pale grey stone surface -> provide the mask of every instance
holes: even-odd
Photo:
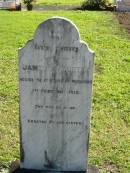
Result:
[[[90,50],[85,42],[81,41],[77,27],[70,21],[66,19],[58,17],[55,17],[47,20],[39,25],[35,32],[34,39],[27,42],[24,48],[19,51],[19,69],[20,91],[20,111],[21,133],[21,160],[20,167],[22,168],[44,170],[71,171],[86,171],[88,158],[87,160],[89,138],[91,105],[92,83],[93,69],[94,53]]]

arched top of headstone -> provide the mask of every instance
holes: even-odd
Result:
[[[37,27],[34,37],[34,43],[40,44],[50,45],[50,46],[54,44],[57,46],[60,45],[71,45],[80,40],[80,37],[78,29],[75,24],[71,21],[62,17],[52,17],[43,22]]]
[[[29,52],[32,54],[37,51],[50,51],[50,55],[55,57],[56,53],[61,50],[63,52],[69,52],[69,53],[73,52],[77,53],[77,55],[83,57],[81,58],[84,58],[83,54],[85,54],[86,58],[89,57],[94,57],[94,53],[88,46],[86,42],[80,40],[80,35],[79,31],[77,27],[71,20],[61,17],[52,17],[42,22],[37,28],[34,34],[34,38],[33,39],[28,41],[24,47],[19,51],[20,58],[20,60],[23,55],[24,54]]]

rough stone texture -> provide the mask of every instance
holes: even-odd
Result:
[[[93,65],[94,53],[90,50],[85,42],[80,41],[80,38],[78,30],[72,22],[63,18],[56,17],[47,20],[39,25],[35,33],[33,40],[28,41],[25,47],[19,51],[19,69],[20,91],[20,112],[21,134],[21,160],[20,167],[22,168],[39,170],[62,171],[69,171],[86,172],[87,166],[87,160],[89,140],[91,101],[92,87]]]

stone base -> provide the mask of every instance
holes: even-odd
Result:
[[[22,169],[18,168],[20,169],[16,169],[15,171],[9,173],[85,173],[85,172],[77,172],[78,171],[74,172],[75,171],[71,172],[73,171],[69,172],[59,172],[53,171],[55,172],[49,171],[44,171],[34,170]],[[99,173],[99,170],[98,169],[93,167],[94,168],[90,168],[89,167],[88,172],[86,172],[87,173]]]
[[[56,171],[58,172],[55,171],[46,171],[36,170],[22,169],[18,166],[20,165],[19,161],[15,160],[17,161],[13,161],[11,164],[10,168],[9,173],[81,173],[85,173],[85,172],[71,171],[71,172],[68,171],[68,172],[67,171],[61,172]],[[97,167],[95,166],[89,165],[88,168],[88,172],[86,172],[87,173],[99,173],[99,171]]]
[[[64,172],[48,171],[44,171],[36,170],[22,169],[19,168],[17,169],[12,172],[9,173],[85,173],[83,172],[79,172],[75,171],[77,172],[72,171],[70,172],[69,171],[67,172],[68,171]],[[99,171],[97,167],[93,166],[89,166],[88,171],[88,172],[85,172],[87,173],[99,173]]]

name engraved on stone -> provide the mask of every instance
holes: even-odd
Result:
[[[26,43],[25,47],[19,51],[19,70],[20,92],[20,113],[21,135],[21,161],[20,166],[21,168],[41,170],[56,171],[82,171],[86,172],[87,168],[88,154],[89,133],[90,119],[93,72],[94,53],[90,50],[85,42],[81,41],[78,29],[71,21],[60,17],[54,17],[56,18],[51,18],[41,23],[35,31],[34,38]]]
[[[84,69],[81,70],[79,67],[75,67],[71,69],[65,69],[63,70],[59,69],[56,71],[52,71],[50,74],[50,71],[53,69],[47,69],[43,66],[39,66],[39,67],[35,65],[24,65],[23,68],[24,72],[25,70],[24,74],[26,74],[27,77],[29,72],[29,75],[30,73],[29,77],[24,78],[20,78],[20,81],[29,82],[37,81],[40,82],[64,82],[81,83],[92,83],[92,80],[86,80],[87,76],[87,71]],[[48,73],[48,77],[44,78],[44,74],[46,71],[46,75]],[[35,77],[37,78],[31,77],[31,75],[34,76],[34,70],[35,72]],[[26,71],[28,73],[25,73]],[[49,71],[49,73],[47,72]],[[32,75],[31,73],[32,71]],[[44,69],[46,70],[43,70]],[[39,77],[40,76],[42,77]]]

